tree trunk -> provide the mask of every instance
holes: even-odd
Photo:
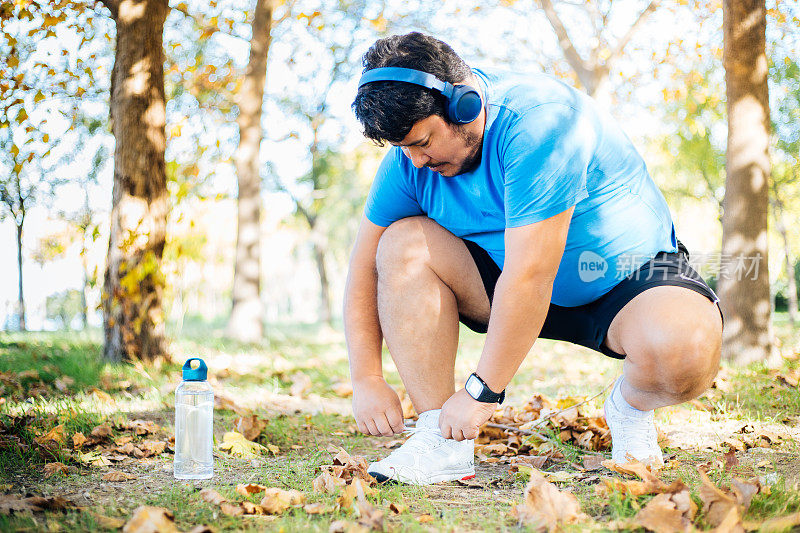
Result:
[[[110,360],[152,360],[166,354],[166,347],[162,303],[164,280],[161,268],[169,206],[165,170],[165,102],[162,33],[168,9],[167,0],[106,0],[116,22],[117,38],[111,88],[111,108],[112,130],[116,141],[114,159],[114,176],[110,236],[103,298],[105,341],[104,356]]]
[[[765,37],[765,0],[725,0],[723,7],[724,45],[724,62],[726,77],[728,128],[726,169],[727,173],[723,220],[722,264],[719,286],[722,307],[726,320],[723,336],[723,355],[732,361],[743,364],[767,358],[771,354],[772,342],[770,315],[770,293],[767,248],[768,181],[770,171],[768,153],[769,115]]]
[[[273,0],[257,0],[252,29],[250,56],[243,83],[236,100],[239,111],[237,122],[240,133],[239,145],[234,156],[238,179],[238,222],[235,269],[232,294],[232,308],[226,332],[230,337],[246,342],[255,342],[261,340],[263,333],[263,307],[260,297],[261,264],[260,259],[260,224],[261,184],[259,158],[259,151],[263,133],[261,123],[262,110],[273,9]]]
[[[319,321],[332,326],[332,316],[330,296],[330,287],[325,260],[325,248],[318,238],[313,238],[313,252],[320,280],[320,296]],[[312,227],[312,234],[314,230]]]
[[[86,254],[89,252],[86,250],[85,243],[81,246],[83,247],[81,255],[82,261],[82,272],[83,276],[81,292],[81,318],[82,330],[86,330],[88,327],[88,314],[87,293],[89,284],[88,282],[87,265]]]
[[[787,280],[787,286],[788,314],[791,325],[794,326],[798,319],[798,302],[797,289],[794,264],[792,260],[788,233],[785,222],[783,205],[776,193],[775,197],[775,201],[773,205],[776,224],[776,228],[781,236],[783,244],[784,265],[786,270]]]
[[[18,326],[20,331],[26,331],[25,306],[23,292],[23,271],[22,248],[22,242],[23,224],[21,223],[16,227],[17,231],[17,255],[18,277]]]

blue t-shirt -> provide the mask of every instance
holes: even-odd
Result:
[[[385,227],[402,218],[424,214],[457,236],[472,241],[486,250],[501,269],[504,263],[504,229],[538,222],[574,207],[564,251],[555,280],[551,302],[563,306],[579,306],[595,300],[613,288],[620,280],[661,251],[677,251],[672,219],[666,202],[647,171],[645,163],[623,131],[608,114],[602,112],[590,97],[545,74],[519,74],[489,69],[473,69],[483,89],[487,112],[480,165],[472,171],[448,178],[425,167],[417,169],[398,147],[393,147],[383,158],[367,199],[364,213],[373,224]]]

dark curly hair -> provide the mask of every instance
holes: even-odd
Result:
[[[405,138],[415,123],[432,115],[439,115],[449,124],[446,115],[446,100],[439,92],[420,86],[403,82],[382,81],[367,84],[359,89],[352,105],[354,112],[364,129],[364,135],[383,147],[384,142],[399,143]],[[448,44],[422,33],[414,32],[404,35],[397,35],[377,40],[363,56],[364,72],[381,67],[401,67],[415,69],[429,73],[444,81],[455,83],[470,79],[471,69],[453,50]]]

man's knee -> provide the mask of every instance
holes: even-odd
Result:
[[[379,241],[376,253],[376,265],[379,278],[407,271],[417,265],[424,262],[427,254],[424,232],[424,225],[431,221],[427,217],[421,216],[402,218],[391,224],[383,233]]]
[[[719,367],[721,343],[721,331],[712,325],[703,323],[675,333],[669,339],[648,348],[651,352],[649,359],[655,364],[654,373],[659,376],[659,384],[664,392],[672,396],[678,402],[688,401],[700,395],[711,385]]]

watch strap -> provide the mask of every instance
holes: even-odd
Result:
[[[474,379],[478,381],[482,387],[480,393],[476,395],[472,388],[474,387],[465,387],[470,396],[477,401],[485,403],[497,403],[502,404],[505,398],[505,389],[499,393],[494,392],[490,388],[474,371],[467,380]]]

